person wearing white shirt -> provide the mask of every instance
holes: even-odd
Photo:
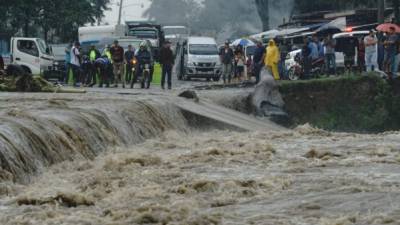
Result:
[[[73,70],[74,86],[77,86],[77,82],[80,81],[80,64],[80,52],[79,47],[80,49],[80,44],[79,42],[75,42],[72,48],[70,53],[71,55],[71,61],[70,61],[72,72]]]
[[[370,72],[375,70],[379,70],[379,67],[377,61],[377,46],[378,40],[373,30],[371,30],[369,34],[369,35],[364,38],[365,48],[365,61],[367,69],[367,72]]]

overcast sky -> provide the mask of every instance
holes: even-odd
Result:
[[[124,0],[123,6],[122,21],[123,22],[126,20],[141,20],[146,19],[141,16],[150,5],[150,0]],[[107,22],[110,24],[116,24],[118,20],[118,17],[119,7],[117,3],[119,4],[120,0],[111,0],[112,4],[110,5],[111,11],[106,11],[105,13],[105,17],[103,22]]]

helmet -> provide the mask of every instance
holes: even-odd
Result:
[[[147,49],[147,43],[144,41],[140,43],[140,48],[144,48]]]

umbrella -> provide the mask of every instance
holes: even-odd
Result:
[[[341,29],[335,26],[329,25],[331,26],[324,26],[317,30],[317,33],[320,35],[324,35],[340,33],[343,31]]]
[[[237,46],[240,45],[244,47],[249,46],[255,46],[256,44],[252,41],[248,39],[238,39],[233,42],[232,43],[233,46]]]
[[[391,28],[394,28],[396,33],[400,33],[400,27],[398,25],[390,23],[387,23],[379,25],[376,29],[379,31],[384,32],[389,32]]]

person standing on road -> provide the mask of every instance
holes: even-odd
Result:
[[[325,52],[325,61],[327,73],[333,75],[331,74],[335,75],[336,73],[336,58],[335,54],[336,40],[335,40],[331,37],[333,36],[329,34],[326,38],[324,42]]]
[[[94,65],[94,63],[100,56],[100,52],[97,50],[95,45],[92,45],[90,50],[89,51],[88,55],[90,63],[90,68],[86,82],[86,85],[90,86],[88,87],[93,87],[97,82],[97,71]]]
[[[279,42],[279,46],[278,46],[280,54],[280,61],[278,65],[279,70],[279,74],[280,74],[282,78],[287,79],[287,71],[285,66],[285,62],[287,55],[289,52],[288,46],[286,40],[287,39],[282,38]]]
[[[367,72],[376,71],[380,70],[379,69],[378,62],[377,56],[378,58],[378,48],[377,43],[378,45],[378,40],[373,30],[372,29],[369,33],[369,35],[364,38],[365,50],[365,60]]]
[[[274,40],[272,39],[271,39],[266,50],[265,64],[267,68],[272,74],[275,80],[279,80],[280,78],[278,67],[278,64],[280,60],[280,53],[278,48],[276,45]]]
[[[359,37],[358,41],[357,52],[357,63],[360,74],[361,73],[365,71],[365,44],[362,37]]]
[[[393,76],[395,79],[398,75],[399,66],[400,60],[400,42],[399,35],[397,39],[395,46],[396,44],[396,50],[394,63],[392,67],[392,70]],[[396,35],[398,35],[397,33]]]
[[[133,66],[134,66],[132,61],[134,60],[135,56],[135,49],[131,46],[133,45],[128,45],[128,50],[125,52],[124,57],[125,62],[126,66],[126,73],[125,77],[126,81],[130,82],[132,78],[132,72]]]
[[[113,63],[114,83],[114,87],[118,87],[119,82],[123,83],[122,84],[122,87],[125,88],[125,79],[123,79],[124,71],[124,49],[120,46],[118,41],[116,40],[115,39],[114,44],[110,50],[110,51],[112,58]]]
[[[69,44],[65,49],[65,72],[64,76],[63,81],[65,84],[68,84],[69,74],[71,66],[70,67],[71,63],[71,52],[72,44]]]
[[[80,80],[81,72],[80,68],[81,62],[80,64],[81,59],[80,50],[80,44],[79,42],[75,42],[70,52],[71,52],[71,58],[70,62],[71,68],[73,72],[74,84],[74,86],[77,86],[77,82]]]
[[[312,64],[311,52],[310,43],[309,45],[310,39],[306,37],[304,39],[304,43],[302,47],[301,54],[304,73],[303,79],[309,79],[310,77],[311,70]]]
[[[174,64],[174,55],[172,50],[171,49],[171,43],[168,41],[166,41],[160,53],[160,62],[162,66],[162,71],[161,88],[164,89],[165,89],[165,82],[167,76],[168,89],[171,89],[172,87],[172,71]]]
[[[225,85],[228,78],[228,83],[231,83],[232,75],[232,64],[234,56],[233,50],[230,48],[230,44],[229,42],[225,42],[224,48],[220,50],[220,60],[222,64],[222,71],[223,81]]]
[[[4,70],[4,61],[2,56],[0,53],[0,70]]]
[[[397,75],[393,73],[393,68],[396,60],[395,59],[397,52],[397,47],[396,45],[398,40],[398,36],[395,32],[395,28],[393,27],[391,27],[389,33],[388,33],[386,41],[384,41],[385,50],[384,65],[384,69],[387,74],[389,74],[390,77],[396,76]]]
[[[234,77],[237,82],[241,82],[244,78],[244,74],[245,70],[244,71],[246,60],[245,62],[245,57],[242,45],[238,45],[234,53],[235,61],[235,75]]]
[[[254,70],[254,74],[256,78],[256,83],[257,85],[260,81],[260,76],[261,70],[264,65],[263,59],[264,59],[266,53],[266,49],[261,41],[257,41],[257,46],[254,53],[253,60]]]
[[[344,61],[345,69],[348,74],[349,74],[352,72],[355,62],[356,50],[358,46],[358,39],[355,37],[349,37],[343,47]]]

